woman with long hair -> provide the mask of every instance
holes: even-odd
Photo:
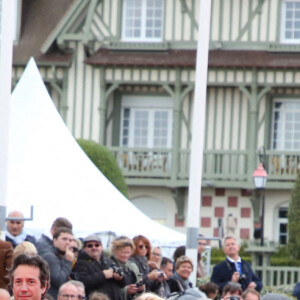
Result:
[[[150,289],[149,288],[150,281],[157,280],[161,272],[157,269],[155,269],[151,271],[148,263],[150,259],[151,255],[151,245],[149,240],[145,237],[141,235],[138,236],[134,237],[133,240],[135,246],[135,250],[132,255],[130,259],[130,261],[134,262],[137,266],[139,268],[139,272],[143,275],[142,276],[141,282],[146,285],[146,290]]]

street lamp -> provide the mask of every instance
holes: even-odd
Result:
[[[261,246],[264,246],[264,221],[265,201],[265,188],[267,181],[268,174],[264,168],[262,163],[260,163],[257,169],[254,171],[253,176],[254,186],[255,184],[256,189],[262,189],[262,207],[261,226]]]

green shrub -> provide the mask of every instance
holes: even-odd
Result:
[[[295,182],[294,187],[292,191],[291,196],[289,208],[288,221],[288,233],[289,231],[288,247],[290,254],[294,259],[300,259],[300,234],[299,236],[300,228],[300,175],[299,173]]]
[[[128,189],[121,171],[114,157],[108,149],[101,145],[89,140],[78,139],[77,141],[80,146],[86,154],[95,165],[112,184],[126,197],[128,198]]]

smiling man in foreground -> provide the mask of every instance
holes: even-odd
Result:
[[[22,254],[15,259],[9,275],[10,280],[10,284],[12,289],[15,300],[41,300],[43,295],[45,295],[49,287],[50,281],[50,273],[49,268],[47,262],[38,256],[29,256]]]

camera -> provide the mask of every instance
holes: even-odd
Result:
[[[240,300],[240,298],[236,295],[232,295],[232,297],[231,295],[229,299],[232,300]]]
[[[158,277],[159,278],[163,277],[164,276],[164,272],[160,271],[162,272],[159,272]]]
[[[124,276],[124,272],[122,268],[119,267],[114,264],[110,267],[113,269],[113,272],[121,276],[122,278]]]
[[[239,280],[240,283],[244,282],[246,279],[246,275],[245,274],[241,274]]]
[[[139,287],[143,285],[144,284],[144,280],[142,280],[136,283],[136,287]]]

